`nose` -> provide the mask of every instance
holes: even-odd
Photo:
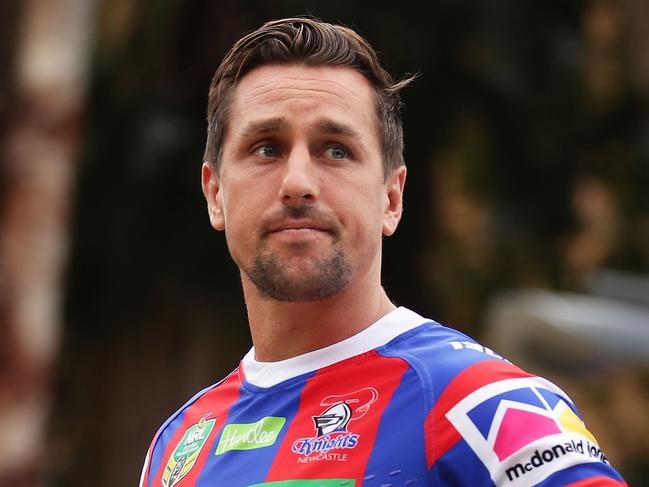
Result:
[[[318,189],[314,165],[308,148],[304,147],[294,147],[286,161],[280,192],[280,198],[285,205],[298,206],[311,203],[318,199]]]

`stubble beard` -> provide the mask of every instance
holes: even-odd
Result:
[[[353,269],[340,241],[340,236],[335,216],[325,212],[313,205],[286,206],[266,216],[260,223],[259,238],[256,250],[247,266],[243,261],[236,259],[242,274],[246,276],[262,294],[272,299],[285,302],[311,302],[326,299],[342,291],[351,280]],[[323,226],[329,234],[330,246],[325,252],[310,248],[311,242],[292,242],[287,249],[288,256],[271,248],[268,241],[269,235],[286,220],[291,219],[309,219]]]
[[[276,300],[286,302],[311,302],[326,299],[342,291],[350,281],[352,269],[345,254],[337,244],[327,258],[312,257],[307,264],[297,269],[288,269],[286,263],[275,254],[267,249],[259,253],[255,258],[250,269],[242,269],[255,286],[265,295]]]

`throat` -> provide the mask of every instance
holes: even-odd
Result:
[[[396,308],[389,300],[383,289],[379,287],[379,291],[368,299],[349,302],[347,295],[337,295],[331,298],[313,302],[298,303],[282,302],[274,300],[259,300],[260,306],[252,306],[247,302],[248,314],[255,351],[255,359],[261,362],[276,362],[324,348],[344,340],[360,332],[388,313]]]

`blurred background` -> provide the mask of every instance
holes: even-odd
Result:
[[[211,230],[198,179],[205,137],[206,92],[213,72],[234,40],[269,19],[308,13],[354,27],[374,45],[392,74],[421,73],[420,79],[403,93],[408,175],[404,217],[397,235],[385,241],[384,284],[394,301],[474,336],[532,372],[545,375],[570,392],[607,454],[631,485],[649,485],[649,3],[642,0],[543,1],[438,0],[434,2],[246,0],[4,0],[0,5],[0,306],[0,486],[136,486],[146,449],[158,426],[189,397],[233,369],[251,344],[237,270],[229,258],[223,236]]]

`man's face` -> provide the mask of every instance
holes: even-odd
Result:
[[[384,178],[377,126],[374,93],[368,81],[360,74],[350,68],[269,65],[255,69],[241,79],[232,96],[228,129],[224,137],[222,158],[219,174],[215,174],[208,163],[203,166],[203,184],[213,228],[225,231],[230,253],[242,272],[242,278],[251,282],[265,295],[276,300],[296,302],[320,300],[338,293],[354,282],[380,273],[381,245],[382,235],[391,235],[395,230],[401,214],[401,198],[405,177],[405,166]]]

